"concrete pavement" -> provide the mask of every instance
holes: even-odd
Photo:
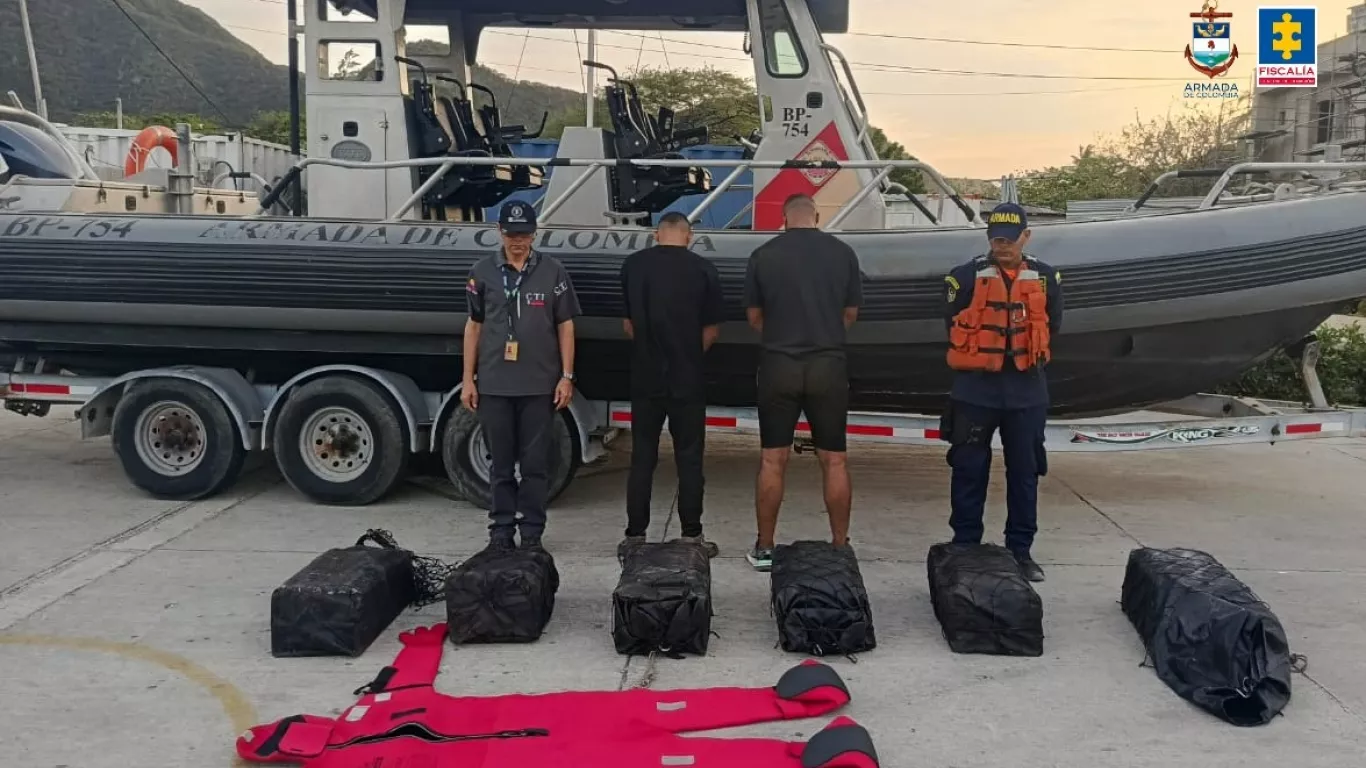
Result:
[[[879,648],[856,659],[830,658],[854,693],[848,713],[871,730],[884,767],[985,768],[1132,766],[1350,766],[1360,764],[1366,741],[1366,592],[1365,443],[1349,439],[1118,454],[1054,454],[1041,491],[1041,530],[1034,554],[1044,567],[1045,656],[1030,660],[949,653],[930,609],[923,558],[929,545],[947,537],[947,471],[941,450],[857,445],[850,455],[856,498],[853,536],[871,596]],[[85,767],[232,765],[232,740],[245,726],[300,712],[335,714],[393,657],[399,630],[444,619],[440,605],[404,614],[360,659],[273,659],[268,651],[270,592],[325,548],[347,545],[371,526],[391,530],[400,544],[454,562],[482,547],[483,512],[451,499],[443,483],[416,479],[383,503],[359,509],[319,507],[301,498],[267,464],[215,499],[185,505],[148,499],[126,482],[106,440],[80,442],[75,425],[55,417],[29,419],[0,414],[0,693],[0,765]],[[716,633],[708,657],[655,662],[616,655],[610,639],[610,595],[619,571],[613,553],[622,525],[627,439],[605,466],[587,468],[555,506],[546,540],[563,576],[554,617],[540,643],[447,649],[439,689],[468,694],[623,688],[648,680],[652,688],[767,684],[802,657],[777,651],[766,575],[753,573],[742,557],[753,538],[752,488],[758,449],[750,440],[715,437],[708,450],[707,532],[723,549],[713,566]],[[1141,664],[1145,652],[1117,604],[1127,552],[1139,544],[1207,548],[1249,584],[1282,618],[1294,650],[1310,660],[1284,717],[1260,729],[1236,729],[1184,703]],[[815,457],[792,456],[780,540],[826,536]],[[678,535],[670,515],[674,477],[666,438],[657,480],[653,540]],[[829,720],[824,718],[729,731],[720,734],[807,737]],[[998,542],[1004,519],[1003,488],[998,480],[989,502],[988,538]]]

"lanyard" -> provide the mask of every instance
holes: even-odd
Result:
[[[506,264],[499,265],[503,284],[505,299],[509,302],[508,317],[508,336],[510,340],[515,338],[515,330],[516,318],[520,316],[521,311],[520,292],[520,287],[527,274],[531,271],[533,263],[530,257],[523,266],[522,270],[518,271],[516,281],[510,284],[508,274],[510,267]]]

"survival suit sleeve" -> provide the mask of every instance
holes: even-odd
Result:
[[[375,680],[356,692],[376,694],[403,688],[432,685],[438,675],[444,642],[447,635],[447,625],[443,622],[431,626],[419,627],[400,633],[399,639],[403,647],[393,661],[379,672]]]

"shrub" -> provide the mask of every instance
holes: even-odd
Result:
[[[1360,327],[1350,325],[1339,328],[1324,326],[1315,331],[1320,343],[1320,358],[1317,365],[1317,372],[1329,404],[1337,406],[1366,406],[1366,336]],[[1284,353],[1279,352],[1246,372],[1239,378],[1217,389],[1222,394],[1308,403],[1308,395],[1299,374],[1297,362]]]

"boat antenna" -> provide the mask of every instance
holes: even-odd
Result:
[[[19,6],[21,25],[26,45],[28,59],[32,80],[37,114],[47,120],[47,111],[45,99],[43,98],[34,42],[27,7],[27,0],[19,0]]]
[[[297,160],[301,151],[299,88],[299,51],[297,17],[297,4],[290,0],[286,3],[287,9],[289,95],[289,130],[290,152]],[[297,209],[294,214],[298,215]]]

